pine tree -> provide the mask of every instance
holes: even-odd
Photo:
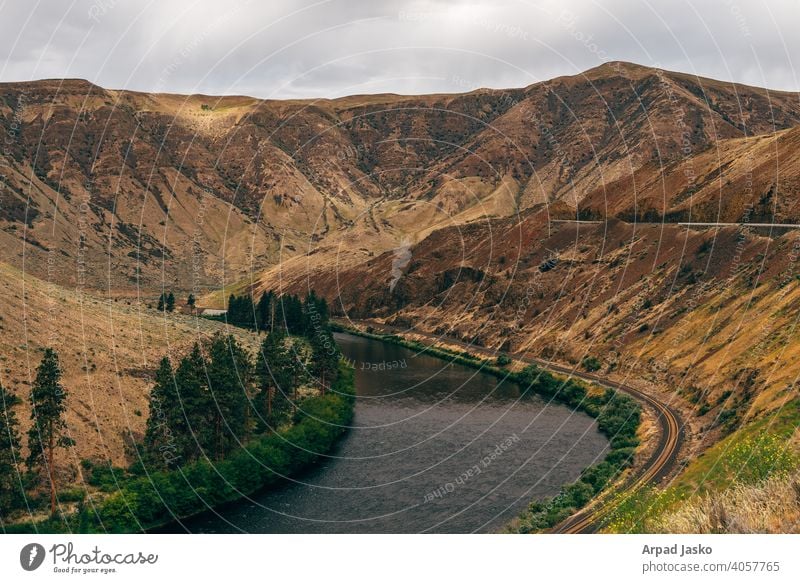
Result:
[[[292,318],[293,324],[294,322],[292,333],[298,335],[304,335],[306,332],[306,324],[303,312],[302,302],[299,297],[292,295],[290,301]]]
[[[289,362],[288,369],[291,375],[292,381],[291,387],[293,392],[294,407],[297,408],[298,395],[297,388],[311,380],[309,366],[304,355],[305,342],[298,339],[292,339],[289,343],[287,350],[287,357]]]
[[[332,334],[326,326],[314,331],[309,339],[312,350],[312,373],[316,376],[319,381],[322,394],[324,394],[335,380],[338,372],[338,365],[340,354]]]
[[[14,408],[20,401],[16,396],[9,392],[0,383],[0,525],[5,521],[4,513],[16,507],[23,497],[21,485],[19,468],[20,454],[20,438],[18,430],[18,422]]]
[[[215,459],[221,459],[229,451],[244,439],[248,423],[248,391],[251,376],[249,355],[237,342],[233,336],[216,335],[213,339],[209,348],[208,377],[209,388],[213,399],[212,413],[213,421],[213,451]]]
[[[190,293],[187,299],[187,303],[188,307],[192,310],[194,310],[196,302],[195,296],[194,295]]]
[[[210,426],[212,402],[210,396],[206,374],[207,363],[201,351],[199,344],[195,343],[190,353],[182,359],[175,372],[175,393],[173,401],[174,410],[171,414],[175,420],[174,438],[181,456],[186,462],[195,459],[202,453],[210,451],[213,446],[213,432]]]
[[[30,397],[32,426],[28,433],[29,456],[26,461],[28,468],[33,471],[37,469],[46,473],[50,488],[51,514],[55,514],[57,490],[54,467],[56,449],[74,446],[74,441],[65,434],[66,426],[64,418],[66,393],[60,381],[61,373],[57,355],[53,349],[47,348],[37,371]]]
[[[285,347],[285,337],[279,329],[268,334],[262,343],[257,360],[255,372],[258,390],[256,405],[261,428],[276,428],[285,417],[291,408],[291,402],[290,395],[295,387],[295,379],[292,369],[292,363],[289,355]]]
[[[250,328],[255,328],[256,322],[254,321],[255,309],[251,297],[247,296],[239,296],[231,295],[228,302],[227,319],[228,323],[232,325]]]
[[[169,292],[166,299],[166,309],[169,313],[174,311],[175,303],[175,297],[173,293],[174,292]]]
[[[320,315],[320,319],[324,326],[327,327],[329,326],[330,318],[329,310],[327,302],[324,297],[320,297],[317,301],[317,310]]]
[[[165,308],[165,295],[166,294],[162,293],[159,298],[157,310],[163,312]]]
[[[269,291],[270,297],[269,322],[269,332],[273,332],[275,329],[275,324],[277,304],[277,295],[273,291]]]
[[[244,308],[243,317],[243,325],[256,331],[258,323],[257,320],[258,316],[252,296],[242,296],[243,310]]]
[[[304,333],[304,316],[302,303],[295,295],[283,295],[280,299],[280,304],[281,314],[286,332],[287,334],[296,335],[300,335]]]
[[[304,334],[309,337],[321,330],[329,328],[329,313],[327,303],[325,299],[317,296],[313,289],[307,295],[303,305],[304,325]]]
[[[179,443],[182,429],[185,425],[182,412],[176,398],[175,380],[169,359],[165,356],[161,361],[155,378],[155,382],[150,394],[149,403],[149,411],[144,440],[145,458],[151,464],[159,468],[167,467],[179,462],[182,453]]]
[[[303,319],[303,334],[308,335],[312,334],[315,328],[319,328],[319,315],[317,312],[317,299],[314,291],[312,290],[307,295],[304,302],[302,303]]]
[[[226,315],[226,319],[229,324],[236,325],[238,321],[239,317],[239,305],[237,296],[230,294],[228,302]]]
[[[272,299],[272,292],[263,292],[257,304],[256,310],[257,318],[257,327],[258,331],[267,331],[270,327]]]

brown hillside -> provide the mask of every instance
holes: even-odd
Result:
[[[45,282],[6,265],[0,263],[0,376],[4,386],[22,400],[17,413],[23,431],[27,431],[30,423],[29,393],[44,347],[57,349],[64,375],[63,381],[67,394],[67,426],[77,444],[62,461],[76,469],[81,459],[108,460],[118,465],[133,461],[126,458],[125,443],[142,438],[148,413],[148,396],[159,360],[167,354],[176,359],[183,355],[194,341],[208,338],[216,332],[232,333],[253,351],[258,340],[255,335],[220,323],[177,313],[166,316],[147,304],[149,300],[99,298]]]
[[[208,293],[203,303],[217,306],[232,289],[317,289],[328,296],[339,313],[390,321],[573,362],[594,354],[615,374],[635,374],[671,387],[710,429],[781,404],[800,360],[794,341],[796,233],[740,230],[689,231],[674,224],[678,219],[797,222],[799,96],[620,63],[610,63],[583,73],[516,89],[420,96],[382,95],[323,100],[270,101],[244,97],[149,94],[104,89],[77,79],[0,84],[0,122],[8,138],[0,156],[0,271],[6,291],[0,311],[4,382],[23,397],[40,348],[50,343],[63,352],[70,395],[70,427],[79,433],[79,456],[123,457],[123,429],[143,427],[145,411],[148,368],[165,352],[218,329],[217,324],[176,316],[167,320],[128,298],[157,296],[162,288]],[[393,264],[410,250],[411,257],[391,291]],[[577,216],[602,220],[598,225],[552,222]],[[539,269],[552,256],[559,260],[551,269]]]
[[[337,314],[354,319],[369,319],[504,350],[523,351],[531,355],[577,364],[590,355],[600,359],[604,373],[662,386],[708,430],[727,430],[750,417],[776,409],[796,396],[795,380],[800,374],[800,346],[797,327],[800,310],[800,270],[797,264],[800,232],[793,231],[769,238],[757,229],[729,227],[712,230],[692,230],[672,224],[634,224],[613,220],[596,224],[550,223],[545,210],[526,213],[521,221],[507,219],[439,230],[409,249],[411,258],[394,288],[389,288],[396,253],[387,252],[353,268],[296,282],[296,289],[312,286],[328,296]]]
[[[509,90],[479,90],[464,94],[417,96],[380,95],[324,100],[265,101],[246,97],[152,94],[107,90],[77,79],[0,84],[0,123],[11,138],[0,158],[4,176],[0,212],[3,260],[21,267],[24,241],[27,269],[46,279],[98,289],[155,288],[163,281],[185,287],[217,287],[321,246],[346,246],[381,252],[407,237],[417,241],[440,226],[514,214],[517,210],[562,199],[575,208],[589,194],[591,211],[604,212],[599,192],[636,172],[654,173],[691,155],[717,148],[722,140],[769,133],[796,125],[800,116],[798,96],[620,63],[610,63],[582,74]],[[621,186],[613,207],[623,213],[632,206],[630,189]],[[764,193],[752,193],[754,205]]]

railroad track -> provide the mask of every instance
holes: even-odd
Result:
[[[670,406],[662,403],[650,395],[622,383],[608,380],[593,374],[579,372],[569,368],[537,359],[530,359],[535,364],[565,374],[581,378],[599,385],[613,388],[629,395],[653,409],[657,417],[659,428],[659,439],[655,449],[645,464],[629,477],[617,488],[613,488],[606,492],[590,506],[578,512],[553,528],[550,532],[560,534],[574,534],[595,532],[611,510],[611,505],[607,502],[614,497],[632,495],[644,485],[655,483],[670,473],[674,466],[684,438],[683,425],[677,412]]]
[[[646,462],[617,487],[604,492],[591,504],[552,528],[549,532],[560,534],[575,534],[596,532],[611,510],[610,499],[633,494],[644,485],[656,483],[673,470],[684,438],[684,429],[678,413],[670,406],[639,390],[619,382],[609,380],[594,374],[582,372],[573,368],[517,353],[510,353],[515,359],[566,375],[618,390],[631,396],[653,410],[657,418],[659,429],[659,437],[655,449]],[[458,340],[426,333],[415,331],[414,334],[462,347],[470,351],[496,357],[496,351],[472,345]],[[404,332],[401,328],[365,321],[363,323],[390,333]]]

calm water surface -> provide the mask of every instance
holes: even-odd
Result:
[[[590,417],[535,397],[520,399],[520,387],[471,369],[390,344],[339,333],[335,336],[344,355],[355,364],[357,397],[353,426],[334,451],[309,471],[280,487],[171,527],[172,532],[344,533],[493,532],[521,512],[532,499],[557,493],[561,485],[574,480],[583,468],[603,458],[608,444]]]

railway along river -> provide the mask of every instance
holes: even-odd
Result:
[[[166,528],[170,532],[339,533],[493,532],[523,511],[531,500],[557,493],[563,485],[577,479],[582,469],[603,459],[608,445],[591,417],[537,397],[520,397],[520,387],[472,369],[388,343],[346,334],[335,334],[341,350],[356,368],[356,404],[353,425],[336,449],[307,472],[273,489]]]

